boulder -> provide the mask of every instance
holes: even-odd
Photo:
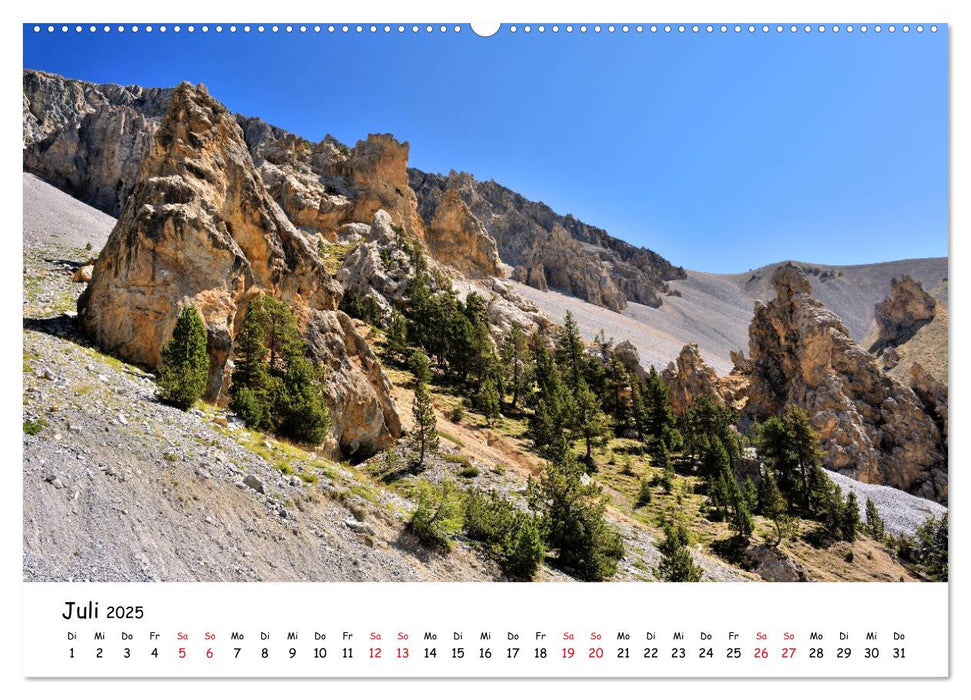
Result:
[[[765,580],[772,582],[805,582],[811,580],[805,568],[776,547],[764,545],[747,547],[743,555],[743,563],[746,569],[755,573]]]

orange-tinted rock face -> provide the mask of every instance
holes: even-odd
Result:
[[[483,225],[471,212],[454,188],[449,188],[444,194],[439,202],[434,215],[427,228],[426,242],[433,257],[441,263],[451,266],[470,277],[491,277],[502,276],[501,264],[495,241],[487,234]]]
[[[350,221],[369,222],[380,208],[388,212],[395,224],[404,228],[405,232],[420,239],[424,239],[424,229],[417,210],[417,199],[409,184],[407,165],[410,145],[406,142],[399,142],[390,134],[369,134],[366,140],[358,142],[350,152],[349,157],[336,167],[337,172],[344,176],[356,191],[354,206]]]
[[[377,361],[336,309],[342,290],[324,268],[315,246],[289,222],[263,187],[235,118],[201,87],[182,84],[176,89],[149,153],[141,165],[140,178],[94,267],[91,283],[78,304],[82,326],[100,346],[128,360],[153,368],[159,363],[161,346],[169,339],[180,309],[189,303],[197,305],[207,325],[211,363],[208,396],[213,399],[226,396],[226,362],[231,358],[233,340],[246,303],[257,293],[269,293],[287,303],[304,322],[343,330],[326,334],[330,341],[314,345],[317,360],[335,368],[328,378],[328,393],[335,410],[335,435],[340,445],[358,453],[382,448],[400,431],[385,378],[373,366]],[[363,407],[354,413],[344,410],[351,405]]]
[[[749,379],[747,413],[758,419],[780,413],[787,403],[795,403],[807,411],[820,440],[824,465],[847,473],[866,482],[886,484],[941,501],[946,500],[947,463],[940,430],[912,389],[881,370],[877,359],[854,342],[839,318],[813,297],[810,285],[793,266],[782,266],[773,275],[776,298],[766,304],[757,303],[750,329],[750,358],[743,368]]]

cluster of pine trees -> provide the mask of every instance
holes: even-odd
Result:
[[[234,345],[234,367],[230,392],[230,407],[249,427],[274,433],[300,443],[318,445],[325,439],[332,423],[323,392],[321,370],[311,359],[289,307],[270,296],[260,295],[250,301]],[[162,360],[156,371],[159,399],[186,411],[205,393],[210,364],[207,349],[207,333],[203,319],[194,305],[186,305],[177,320],[172,338],[161,350]]]
[[[259,295],[250,301],[245,311],[242,326],[234,343],[234,366],[230,391],[230,408],[251,428],[272,432],[297,442],[316,445],[325,439],[330,427],[331,419],[322,388],[322,373],[309,357],[306,344],[300,335],[290,307],[267,295]]]

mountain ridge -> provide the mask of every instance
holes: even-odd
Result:
[[[115,217],[137,182],[138,166],[144,157],[175,88],[147,88],[73,80],[42,71],[24,70],[24,169]],[[233,114],[243,129],[249,148],[275,199],[298,227],[313,228],[331,240],[342,223],[369,220],[379,206],[391,214],[395,224],[422,239],[435,216],[444,191],[438,176],[407,168],[408,144],[387,135],[370,135],[352,148],[329,136],[316,144],[256,117]],[[473,248],[481,253],[477,266],[464,272],[502,276],[494,257],[511,258],[513,276],[541,289],[561,288],[608,309],[622,310],[630,300],[657,307],[669,291],[666,281],[683,277],[684,271],[649,249],[632,245],[569,215],[558,215],[544,204],[530,200],[496,183],[478,183],[479,199],[493,205],[496,200],[513,198],[513,209],[531,212],[523,221],[506,213],[496,225],[473,214],[474,205],[459,212],[458,229],[471,231]],[[477,228],[485,228],[504,252],[496,257]],[[275,162],[265,153],[281,144],[290,151]],[[429,186],[416,193],[411,185],[412,176]],[[468,206],[470,181],[459,192]],[[43,121],[39,116],[54,112],[56,119]]]

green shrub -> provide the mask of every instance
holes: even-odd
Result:
[[[458,531],[461,526],[462,505],[451,482],[445,481],[438,485],[433,486],[422,480],[418,485],[417,506],[409,522],[409,528],[424,546],[450,549],[452,544],[450,536]]]
[[[23,421],[23,433],[30,435],[38,435],[42,430],[48,426],[48,422],[43,418],[38,418],[36,419],[30,419]]]
[[[464,419],[465,413],[464,404],[460,403],[451,409],[449,415],[449,419],[452,423],[459,424]]]
[[[660,580],[676,582],[695,582],[700,581],[703,574],[702,569],[694,563],[688,548],[689,538],[687,529],[680,523],[674,524],[668,523],[664,525],[665,540],[658,546],[663,558],[654,573]]]
[[[195,306],[191,304],[182,309],[175,326],[171,341],[161,349],[162,360],[156,371],[160,400],[166,403],[185,410],[189,409],[205,393],[209,370],[209,357],[207,351],[207,334],[204,322]]]
[[[507,578],[526,581],[531,580],[542,563],[545,556],[546,548],[542,536],[540,519],[534,515],[518,509],[507,499],[496,492],[484,493],[476,489],[465,494],[464,529],[469,538],[485,543],[491,557],[496,561]]]
[[[608,579],[616,573],[619,560],[625,555],[622,537],[605,519],[606,499],[600,487],[593,483],[583,484],[584,468],[575,457],[567,455],[559,460],[548,462],[538,483],[531,480],[529,488],[531,507],[542,516],[545,539],[550,548],[558,551],[558,563],[565,570],[584,580],[599,581]]]
[[[641,508],[651,503],[652,497],[652,492],[650,484],[647,480],[641,479],[635,507],[637,508]]]
[[[480,470],[476,466],[472,465],[467,466],[462,468],[458,473],[460,477],[467,478],[474,478],[480,475]]]

